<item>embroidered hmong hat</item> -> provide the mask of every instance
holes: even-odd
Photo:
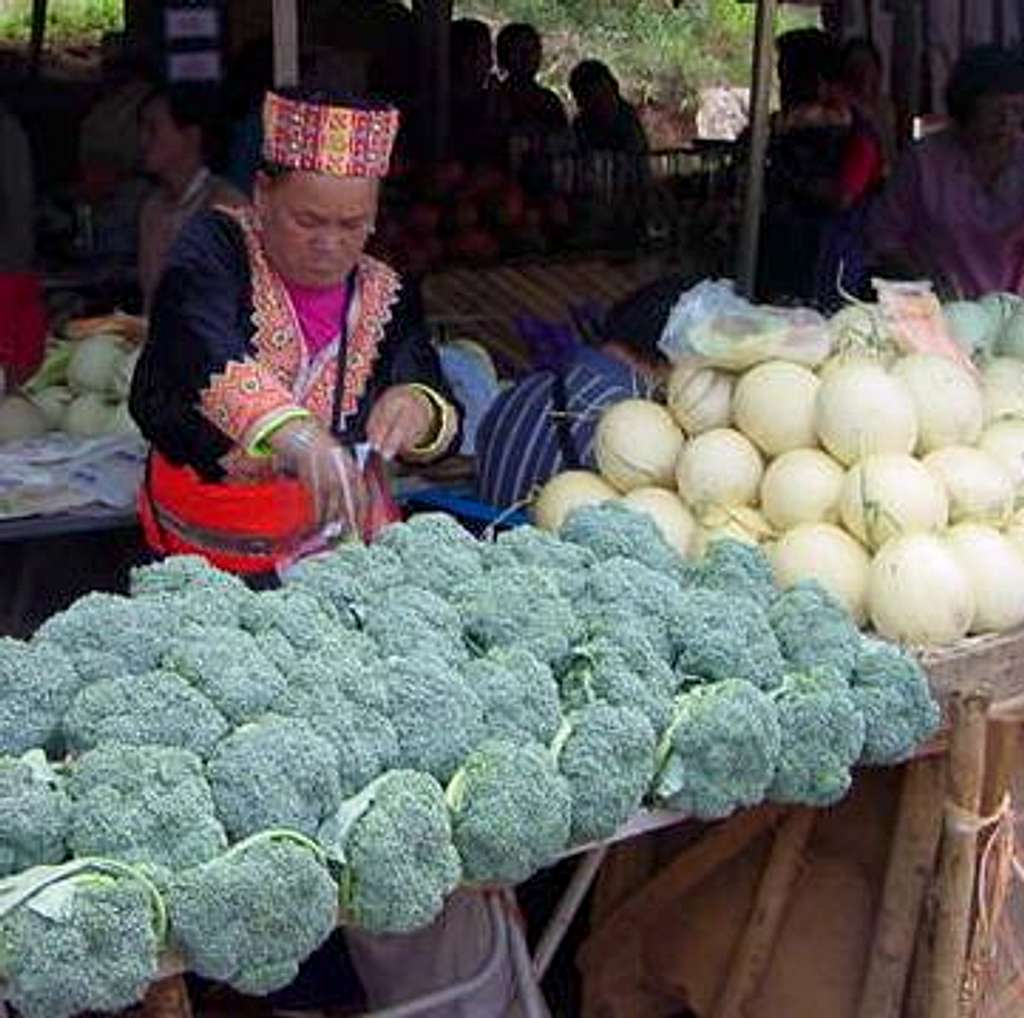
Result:
[[[267,163],[286,168],[347,177],[379,178],[386,176],[399,124],[399,113],[393,108],[355,102],[336,102],[322,92],[299,97],[288,93],[268,92],[264,105],[263,118],[264,132],[263,155]]]

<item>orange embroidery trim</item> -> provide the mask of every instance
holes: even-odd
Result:
[[[248,445],[248,437],[257,426],[265,422],[267,417],[293,405],[292,395],[263,364],[251,358],[241,361],[231,361],[226,364],[223,372],[212,375],[208,386],[200,394],[200,407],[204,415],[221,431],[236,443],[244,447]]]

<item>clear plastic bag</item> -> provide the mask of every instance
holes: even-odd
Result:
[[[831,342],[827,320],[815,310],[781,308],[754,305],[737,294],[731,282],[706,280],[682,294],[672,310],[659,343],[659,348],[671,362],[676,363],[689,359],[699,359],[712,366],[732,371],[742,371],[764,361],[781,359],[813,367],[823,362],[831,353]]]

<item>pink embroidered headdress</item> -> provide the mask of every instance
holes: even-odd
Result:
[[[348,177],[379,178],[386,176],[399,124],[399,115],[396,109],[384,107],[337,106],[293,98],[269,91],[264,104],[263,118],[264,130],[263,157],[269,163],[286,168]]]

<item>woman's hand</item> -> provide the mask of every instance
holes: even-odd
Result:
[[[320,527],[340,522],[357,531],[361,531],[368,504],[368,496],[362,473],[350,454],[318,424],[308,419],[300,419],[284,425],[269,440],[279,461],[287,472],[295,475],[311,495]]]
[[[412,386],[398,385],[385,390],[373,406],[367,424],[367,439],[386,461],[402,455],[428,442],[437,426],[436,413],[433,403],[427,396]]]

